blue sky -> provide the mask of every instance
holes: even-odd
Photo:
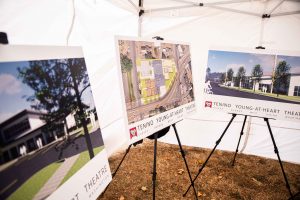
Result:
[[[247,53],[237,52],[221,51],[211,50],[209,51],[208,62],[208,66],[206,67],[210,67],[212,73],[213,72],[224,72],[230,68],[234,69],[234,74],[235,76],[237,72],[239,67],[242,66],[246,69],[246,74],[247,76],[251,75],[252,69],[256,64],[260,64],[263,69],[264,76],[265,75],[271,75],[272,73],[275,61],[275,55],[259,54]]]
[[[29,66],[29,61],[22,61],[20,62],[6,62],[0,63],[0,119],[0,123],[4,121],[10,117],[25,109],[31,109],[30,103],[26,101],[26,97],[33,95],[34,91],[29,87],[26,84],[22,83],[22,80],[18,78],[18,73],[17,68],[20,67],[20,68]],[[91,94],[91,90],[90,88],[84,91],[82,98],[83,102],[92,107],[94,107],[93,99]]]
[[[20,67],[25,67],[29,65],[29,62],[6,62],[4,63],[0,63],[0,97],[1,101],[0,108],[0,122],[22,110],[30,108],[30,104],[26,101],[26,97],[24,98],[22,97],[32,95],[34,91],[24,84],[22,82],[18,77],[18,73],[17,68]]]
[[[284,60],[288,63],[286,64],[289,64],[291,68],[290,72],[293,73],[300,73],[300,57],[292,56],[286,56],[278,55],[277,60],[277,64],[280,61]]]

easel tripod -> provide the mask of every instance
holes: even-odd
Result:
[[[153,163],[152,182],[152,199],[155,200],[156,186],[156,175],[157,175],[156,171],[156,167],[157,159],[156,161],[157,155],[157,140],[158,138],[163,136],[169,131],[170,127],[170,126],[156,132],[150,136],[148,136],[149,139],[153,139],[154,141],[154,156]],[[189,179],[191,183],[191,187],[193,187],[194,194],[196,199],[198,200],[197,194],[196,190],[194,186],[194,182],[192,179],[192,177],[189,169],[188,164],[185,157],[185,153],[182,147],[181,142],[179,138],[175,122],[172,126],[174,130],[178,144],[180,149],[181,155],[183,159],[188,173]],[[112,174],[113,179],[114,178],[119,169],[130,150],[133,144],[134,146],[136,145],[143,142],[142,140],[128,146],[130,147],[127,148],[125,153],[121,160],[116,169]],[[103,193],[104,194],[105,192],[108,187],[107,187]]]
[[[194,188],[194,183],[205,167],[211,156],[214,152],[217,146],[218,146],[226,132],[230,126],[232,122],[237,115],[238,114],[232,114],[232,117],[225,129],[218,140],[217,140],[215,145],[206,160],[203,164],[199,169],[198,173],[192,181],[185,193],[182,195],[184,196],[186,195],[191,187],[192,185]],[[291,191],[289,183],[282,164],[281,158],[280,158],[278,149],[269,123],[269,118],[263,118],[267,125],[272,141],[274,148],[274,152],[276,153],[281,169],[286,185],[287,188],[290,195],[290,199],[294,199],[294,197]],[[233,167],[235,162],[235,161],[239,146],[245,125],[246,121],[248,115],[243,115],[244,117],[244,119],[238,142],[236,150],[233,158],[232,165]],[[252,116],[255,117],[257,116]]]

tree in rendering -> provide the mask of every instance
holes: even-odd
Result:
[[[65,118],[71,113],[77,113],[81,124],[84,130],[84,134],[89,152],[90,158],[94,158],[94,154],[88,130],[87,125],[87,117],[85,114],[85,110],[82,98],[83,93],[90,85],[84,59],[82,58],[76,58],[72,59],[62,59],[52,60],[30,61],[28,67],[18,68],[19,76],[25,84],[27,84],[30,88],[34,90],[34,94],[26,99],[34,104],[32,108],[42,111],[47,111],[47,114],[43,118],[48,125],[53,125],[62,120],[66,123]]]
[[[219,78],[221,83],[225,83],[226,77],[226,73],[221,73],[220,77]]]
[[[135,96],[134,96],[132,80],[132,75],[131,71],[133,67],[133,64],[131,59],[129,59],[127,55],[120,54],[120,58],[121,66],[122,73],[126,74],[128,79],[128,83],[129,95],[130,101],[134,101],[135,100]]]
[[[206,73],[206,80],[204,81],[208,81],[210,75],[211,69],[208,67],[207,66]]]
[[[276,67],[274,75],[274,82],[273,84],[276,91],[275,91],[278,97],[279,95],[279,93],[287,93],[287,90],[289,86],[290,70],[291,69],[290,65],[285,62],[287,61],[280,61]]]
[[[257,83],[259,83],[263,74],[263,70],[259,64],[258,64],[254,66],[252,70],[251,76],[252,76],[253,83],[254,93],[255,91],[255,87]]]
[[[246,71],[245,69],[242,65],[241,67],[239,67],[236,77],[236,85],[240,88],[242,84],[243,82],[244,84]]]
[[[233,78],[234,72],[232,68],[230,68],[227,70],[226,77],[226,81],[225,82],[229,81],[232,82],[233,80]]]

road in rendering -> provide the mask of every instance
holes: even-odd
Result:
[[[280,99],[262,95],[247,92],[239,91],[234,89],[230,89],[225,87],[220,87],[217,83],[211,82],[212,90],[213,94],[216,95],[230,96],[244,98],[261,100],[278,102],[287,103],[300,104],[300,102],[288,101],[289,100]]]
[[[87,150],[86,145],[85,138],[82,136],[77,138],[74,142],[69,145],[64,149],[62,151],[55,147],[61,146],[63,143],[63,141],[59,141],[52,144],[34,152],[33,154],[29,154],[23,157],[18,158],[18,161],[17,161],[6,168],[1,170],[0,173],[1,180],[0,181],[0,199],[5,199],[24,183],[28,179],[43,168],[63,158],[67,158],[80,153]],[[92,143],[93,148],[103,146],[103,141],[100,135],[101,133],[99,129],[90,134],[90,136]]]

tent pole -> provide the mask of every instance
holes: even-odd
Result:
[[[235,13],[244,14],[253,16],[257,17],[261,17],[261,15],[257,13],[249,12],[240,10],[232,9],[233,8],[228,8],[212,5],[204,5],[204,7],[212,8],[220,10],[227,11]]]
[[[71,22],[67,35],[66,42],[66,46],[69,46],[69,39],[73,30],[75,19],[76,14],[75,11],[75,4],[74,0],[71,1],[72,5],[72,17]]]
[[[145,10],[146,13],[153,12],[166,11],[170,10],[183,9],[188,8],[199,7],[198,4],[194,4],[196,5],[191,5],[177,6],[167,7],[157,8],[153,9]]]
[[[261,24],[260,32],[259,39],[259,45],[257,45],[262,47],[263,39],[264,32],[265,18],[262,17]]]
[[[257,13],[250,12],[244,11],[228,8],[218,6],[207,4],[194,4],[192,5],[179,6],[169,7],[159,8],[147,10],[145,10],[146,13],[153,12],[165,11],[177,9],[181,9],[197,7],[204,7],[216,9],[236,13],[249,15],[257,17],[261,17],[261,15]]]
[[[264,33],[265,19],[266,18],[270,18],[270,15],[268,14],[263,14],[261,17],[261,23],[260,32],[258,46],[257,45],[256,49],[264,49],[266,48],[262,46]],[[267,1],[264,5],[264,13],[266,12],[267,6]]]
[[[247,0],[240,0],[224,1],[209,3],[198,3],[200,4],[191,1],[183,0],[173,0],[173,1],[185,3],[190,4],[188,5],[176,6],[168,7],[156,8],[154,9],[144,10],[145,13],[154,12],[166,11],[170,10],[181,9],[197,7],[204,7],[216,9],[236,13],[249,15],[259,17],[261,17],[261,15],[257,13],[244,11],[230,8],[223,7],[218,5],[232,4],[237,3],[243,3],[250,2]],[[300,14],[300,10],[298,11],[286,12],[282,13],[272,14],[272,17],[281,16],[287,15]],[[270,14],[267,14],[269,17],[271,13],[272,13],[285,1],[293,1],[291,0],[283,0],[277,4],[271,11]],[[261,1],[259,0],[251,0],[254,1]]]
[[[269,15],[271,15],[282,3],[286,0],[281,0],[270,12]]]
[[[222,1],[210,3],[206,3],[206,5],[224,5],[228,4],[243,3],[249,3],[249,0],[234,0],[230,1]],[[261,1],[259,0],[251,0],[254,1]]]
[[[222,1],[209,3],[205,3],[205,5],[224,5],[228,4],[243,3],[249,3],[249,0],[233,0],[229,1]],[[182,0],[171,0],[177,2],[185,3],[193,5],[199,5],[199,3],[196,3],[192,1]],[[259,0],[251,0],[254,1],[261,1]]]
[[[142,17],[143,19],[142,15],[146,12],[143,10],[143,0],[139,0],[139,12],[138,27],[138,37],[141,37],[142,35]]]
[[[133,0],[128,0],[129,3],[134,7],[136,11],[139,11],[139,8],[131,1]]]
[[[300,14],[300,10],[297,11],[287,12],[280,13],[272,14],[272,17],[276,17],[290,15],[296,14]]]
[[[138,22],[138,37],[141,37],[142,35],[142,17],[139,17]]]

